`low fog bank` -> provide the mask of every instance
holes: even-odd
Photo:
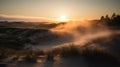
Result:
[[[103,21],[95,20],[91,20],[93,21],[85,21],[73,22],[69,22],[53,23],[36,23],[28,22],[30,23],[24,22],[1,22],[0,25],[0,32],[1,44],[8,45],[19,44],[23,46],[25,45],[25,48],[31,48],[36,50],[39,49],[50,49],[55,46],[59,46],[61,45],[74,43],[75,44],[80,44],[78,45],[83,46],[91,42],[100,38],[103,38],[103,42],[104,41],[107,41],[104,38],[109,37],[110,37],[111,40],[112,38],[111,36],[120,34],[120,32],[119,27],[117,30],[115,25],[115,27],[109,26],[105,24],[106,22],[103,23]],[[7,43],[5,42],[6,40],[7,42]],[[11,41],[12,40],[14,41]],[[100,42],[99,43],[100,45]]]
[[[51,29],[52,32],[56,32],[63,33],[64,36],[64,32],[65,32],[72,35],[73,37],[71,43],[79,44],[83,45],[87,43],[92,41],[93,40],[100,38],[109,37],[112,35],[115,35],[120,34],[120,30],[114,30],[110,29],[105,25],[100,25],[102,26],[98,25],[94,25],[95,22],[86,21],[82,22],[70,22],[63,24]]]
[[[104,40],[104,38],[107,37],[111,37],[112,35],[116,35],[120,34],[120,31],[119,30],[115,30],[111,29],[107,26],[105,25],[100,25],[95,23],[97,22],[93,21],[84,21],[80,22],[72,22],[62,23],[58,23],[58,25],[52,28],[48,29],[50,31],[48,32],[47,32],[45,36],[43,36],[45,35],[41,36],[42,32],[41,35],[39,32],[38,35],[34,35],[31,37],[30,38],[32,39],[31,42],[35,41],[33,42],[37,44],[33,46],[30,46],[33,44],[29,44],[31,45],[28,47],[32,47],[34,49],[49,49],[55,46],[59,46],[61,45],[73,43],[75,44],[79,44],[81,46],[87,45],[86,44],[91,42],[97,39],[102,38],[103,38],[103,42]],[[27,46],[29,45],[28,43]]]
[[[119,58],[120,61],[119,55],[120,57],[120,37],[119,39],[120,35],[120,30],[118,29],[109,29],[111,28],[105,25],[100,26],[98,25],[94,25],[94,22],[90,23],[92,22],[81,22],[77,23],[67,23],[63,25],[61,25],[55,28],[51,29],[51,31],[56,32],[65,32],[72,35],[73,36],[72,41],[58,45],[59,46],[54,46],[53,49],[54,50],[62,51],[62,49],[64,53],[65,52],[64,49],[68,49],[68,51],[70,47],[73,47],[73,49],[75,48],[76,50],[80,50],[80,51],[85,48],[86,49],[88,49],[89,50],[90,48],[90,52],[92,49],[94,53],[94,49],[100,50],[98,49],[102,50],[103,53],[104,51],[107,52],[107,51],[113,55]]]

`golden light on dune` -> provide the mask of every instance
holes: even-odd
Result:
[[[60,15],[59,21],[62,22],[67,22],[68,20],[68,18],[66,16],[62,15],[61,17]]]

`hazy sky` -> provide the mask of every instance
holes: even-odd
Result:
[[[120,14],[120,0],[0,0],[0,14],[5,15],[3,14],[7,15],[11,15],[26,16],[40,17],[51,18],[57,18],[62,15],[64,15],[68,17],[68,18],[75,19],[81,19],[85,18],[87,19],[98,18],[102,15],[111,14],[114,12]]]

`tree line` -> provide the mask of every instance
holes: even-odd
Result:
[[[108,14],[105,16],[101,16],[100,21],[100,22],[105,24],[106,25],[113,27],[120,27],[120,15],[115,13],[114,12],[110,18]]]

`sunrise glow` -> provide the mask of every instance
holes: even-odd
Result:
[[[60,15],[59,21],[62,22],[67,22],[68,20],[68,18],[66,16],[62,15],[61,17]]]

